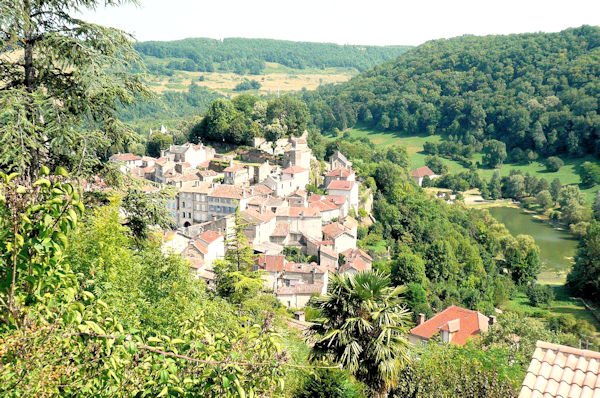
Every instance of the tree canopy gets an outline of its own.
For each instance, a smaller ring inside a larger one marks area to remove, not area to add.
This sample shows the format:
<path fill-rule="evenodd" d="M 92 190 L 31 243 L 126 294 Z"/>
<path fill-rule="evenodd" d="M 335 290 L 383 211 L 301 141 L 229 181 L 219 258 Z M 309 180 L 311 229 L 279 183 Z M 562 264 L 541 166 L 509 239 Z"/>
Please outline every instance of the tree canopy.
<path fill-rule="evenodd" d="M 325 130 L 344 129 L 360 123 L 374 129 L 405 132 L 411 134 L 440 134 L 454 141 L 473 146 L 491 139 L 505 142 L 508 153 L 515 148 L 547 156 L 560 154 L 577 155 L 585 153 L 600 154 L 600 118 L 598 114 L 597 91 L 600 60 L 600 27 L 583 26 L 556 33 L 542 33 L 479 37 L 465 36 L 428 42 L 401 55 L 395 60 L 376 67 L 343 84 L 326 86 L 315 91 L 302 93 L 311 111 L 313 124 Z"/>

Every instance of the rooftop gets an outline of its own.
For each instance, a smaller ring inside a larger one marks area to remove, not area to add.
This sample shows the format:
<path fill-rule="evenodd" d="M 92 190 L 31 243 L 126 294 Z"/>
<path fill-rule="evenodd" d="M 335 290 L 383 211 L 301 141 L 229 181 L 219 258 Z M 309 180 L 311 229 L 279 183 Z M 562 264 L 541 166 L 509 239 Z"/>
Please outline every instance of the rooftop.
<path fill-rule="evenodd" d="M 120 162 L 119 161 L 125 162 L 126 161 L 131 161 L 142 160 L 142 158 L 132 153 L 119 153 L 112 155 L 109 160 Z"/>
<path fill-rule="evenodd" d="M 332 180 L 328 186 L 327 185 L 327 190 L 344 190 L 348 191 L 352 189 L 354 186 L 354 181 L 336 180 L 333 181 Z"/>
<path fill-rule="evenodd" d="M 459 307 L 454 305 L 447 308 L 430 319 L 410 330 L 410 334 L 421 338 L 427 340 L 438 334 L 443 328 L 452 329 L 456 324 L 455 320 L 459 320 L 459 328 L 452 337 L 451 343 L 458 345 L 464 345 L 468 339 L 480 333 L 480 331 L 487 331 L 489 323 L 489 318 L 478 312 Z"/>
<path fill-rule="evenodd" d="M 538 341 L 518 398 L 529 398 L 533 397 L 548 398 L 569 398 L 600 397 L 600 352 L 579 349 L 567 346 Z"/>
<path fill-rule="evenodd" d="M 308 171 L 308 170 L 302 167 L 298 166 L 291 166 L 293 167 L 289 167 L 283 170 L 282 171 L 283 174 L 295 174 Z"/>
<path fill-rule="evenodd" d="M 429 177 L 436 175 L 430 168 L 426 166 L 422 166 L 422 167 L 416 169 L 411 172 L 411 176 L 417 178 L 421 178 L 425 176 L 431 176 Z"/>

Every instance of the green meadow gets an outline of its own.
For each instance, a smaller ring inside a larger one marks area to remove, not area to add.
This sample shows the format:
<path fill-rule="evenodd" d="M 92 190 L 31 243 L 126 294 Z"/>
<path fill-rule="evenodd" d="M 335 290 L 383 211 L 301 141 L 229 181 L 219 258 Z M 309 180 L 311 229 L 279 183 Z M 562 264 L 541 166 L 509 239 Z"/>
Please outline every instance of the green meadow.
<path fill-rule="evenodd" d="M 410 136 L 394 132 L 385 132 L 375 131 L 363 128 L 353 128 L 346 131 L 352 137 L 360 138 L 366 137 L 372 141 L 375 145 L 401 145 L 406 147 L 408 152 L 411 164 L 411 168 L 417 168 L 425 165 L 425 160 L 427 156 L 423 151 L 423 146 L 426 141 L 438 142 L 442 139 L 439 135 L 429 136 Z M 535 174 L 546 179 L 550 182 L 557 177 L 563 185 L 576 184 L 580 184 L 580 178 L 576 171 L 581 164 L 586 161 L 599 162 L 591 156 L 586 157 L 569 159 L 564 159 L 565 166 L 556 172 L 547 172 L 544 164 L 540 162 L 533 162 L 529 164 L 504 164 L 500 169 L 487 169 L 483 168 L 479 170 L 481 176 L 489 180 L 495 171 L 499 171 L 501 175 L 508 175 L 511 170 L 520 170 L 524 173 Z M 443 162 L 448 165 L 449 171 L 453 173 L 467 170 L 463 165 L 458 162 L 442 158 Z M 586 196 L 587 201 L 591 204 L 593 200 L 598 187 L 594 187 L 581 190 Z M 474 160 L 481 160 L 482 154 L 475 154 Z"/>

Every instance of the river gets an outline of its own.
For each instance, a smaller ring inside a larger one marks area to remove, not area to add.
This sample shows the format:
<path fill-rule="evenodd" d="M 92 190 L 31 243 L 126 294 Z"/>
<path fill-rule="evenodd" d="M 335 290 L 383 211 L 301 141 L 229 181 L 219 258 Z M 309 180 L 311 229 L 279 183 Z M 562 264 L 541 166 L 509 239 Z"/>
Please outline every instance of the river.
<path fill-rule="evenodd" d="M 513 235 L 525 234 L 530 235 L 534 238 L 540 249 L 540 255 L 542 263 L 542 269 L 538 280 L 549 283 L 564 283 L 567 274 L 570 268 L 577 249 L 577 239 L 572 235 L 566 231 L 553 228 L 550 224 L 537 219 L 519 208 L 497 207 L 488 209 L 495 218 L 504 224 Z"/>

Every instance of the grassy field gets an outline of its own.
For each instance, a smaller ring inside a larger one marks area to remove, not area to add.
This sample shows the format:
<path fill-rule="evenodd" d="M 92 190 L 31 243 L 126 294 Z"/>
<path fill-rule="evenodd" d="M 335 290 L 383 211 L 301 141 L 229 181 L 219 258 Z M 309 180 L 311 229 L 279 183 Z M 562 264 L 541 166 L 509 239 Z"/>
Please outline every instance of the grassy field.
<path fill-rule="evenodd" d="M 582 302 L 577 299 L 570 297 L 565 286 L 557 285 L 553 285 L 555 299 L 549 308 L 540 308 L 531 306 L 528 299 L 525 294 L 520 292 L 511 300 L 504 305 L 503 309 L 522 313 L 531 316 L 542 316 L 548 314 L 557 314 L 564 315 L 569 314 L 580 320 L 585 320 L 595 327 L 597 331 L 600 331 L 600 323 L 588 309 L 584 306 Z"/>
<path fill-rule="evenodd" d="M 315 89 L 322 84 L 345 82 L 358 73 L 354 68 L 301 69 L 292 69 L 276 63 L 268 63 L 263 75 L 242 75 L 226 72 L 196 72 L 178 71 L 173 76 L 149 75 L 148 83 L 152 90 L 158 93 L 168 90 L 185 91 L 192 82 L 225 95 L 234 95 L 240 93 L 232 91 L 236 85 L 246 79 L 259 81 L 262 87 L 258 90 L 252 90 L 247 92 L 263 94 L 276 94 L 280 92 L 300 91 L 304 88 L 311 90 Z M 199 80 L 202 75 L 204 81 Z"/>
<path fill-rule="evenodd" d="M 411 164 L 411 168 L 417 168 L 423 166 L 427 155 L 423 152 L 423 146 L 426 141 L 437 142 L 441 140 L 440 136 L 408 136 L 397 133 L 379 132 L 361 128 L 354 128 L 347 131 L 352 137 L 367 137 L 377 145 L 392 145 L 394 144 L 406 146 L 408 152 Z M 563 185 L 580 183 L 580 177 L 575 171 L 583 162 L 588 161 L 599 162 L 591 157 L 574 159 L 565 159 L 565 166 L 556 172 L 547 172 L 544 165 L 539 162 L 533 162 L 527 165 L 505 164 L 501 169 L 480 169 L 480 176 L 490 179 L 495 171 L 499 171 L 502 176 L 507 175 L 514 169 L 535 174 L 546 179 L 550 182 L 557 177 Z M 459 163 L 448 159 L 442 159 L 443 163 L 447 164 L 450 172 L 455 172 L 466 171 L 466 168 Z M 582 190 L 589 204 L 592 202 L 599 187 L 594 187 Z M 481 160 L 481 154 L 477 154 L 474 158 L 476 160 Z"/>

